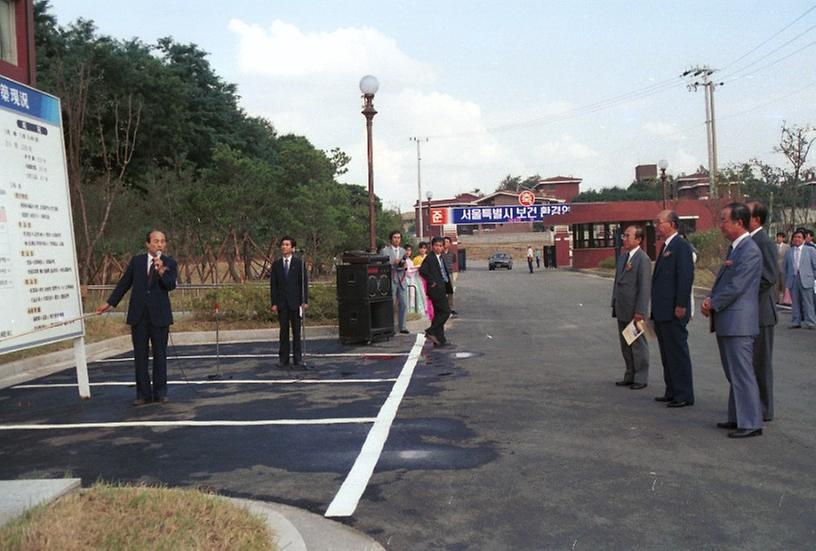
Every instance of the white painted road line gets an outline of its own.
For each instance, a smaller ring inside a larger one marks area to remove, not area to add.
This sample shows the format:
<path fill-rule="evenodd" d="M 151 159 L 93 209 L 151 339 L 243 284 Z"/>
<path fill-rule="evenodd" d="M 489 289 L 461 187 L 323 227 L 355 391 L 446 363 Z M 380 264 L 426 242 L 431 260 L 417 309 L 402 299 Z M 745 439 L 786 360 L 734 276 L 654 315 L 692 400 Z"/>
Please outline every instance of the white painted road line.
<path fill-rule="evenodd" d="M 215 354 L 195 355 L 168 355 L 167 360 L 217 359 L 241 359 L 264 358 L 277 358 L 279 354 L 273 354 L 223 354 L 216 356 Z M 331 358 L 335 357 L 342 358 L 387 358 L 408 356 L 408 353 L 394 352 L 396 353 L 304 353 L 305 357 L 324 358 Z M 134 361 L 134 357 L 127 357 L 123 358 L 116 358 L 97 360 L 89 363 L 97 364 L 100 363 L 111 363 L 130 362 Z M 148 359 L 152 359 L 151 355 Z"/>
<path fill-rule="evenodd" d="M 398 380 L 395 378 L 384 378 L 382 379 L 339 379 L 333 380 L 299 379 L 246 380 L 234 379 L 179 381 L 168 381 L 167 385 L 214 385 L 223 384 L 271 385 L 300 384 L 364 384 L 391 383 Z M 52 384 L 24 384 L 11 387 L 12 390 L 17 389 L 67 388 L 77 388 L 77 383 L 56 383 Z M 90 383 L 90 386 L 135 386 L 135 382 L 120 382 L 112 381 L 110 382 L 100 382 Z"/>
<path fill-rule="evenodd" d="M 418 334 L 414 345 L 403 368 L 388 397 L 379 412 L 376 419 L 367 436 L 360 453 L 338 492 L 325 513 L 325 517 L 344 517 L 351 516 L 355 511 L 359 501 L 367 486 L 389 434 L 391 425 L 397 413 L 399 406 L 411 380 L 413 372 L 421 353 L 425 340 L 424 334 Z"/>
<path fill-rule="evenodd" d="M 110 428 L 168 427 L 229 427 L 286 425 L 290 426 L 309 425 L 365 424 L 375 422 L 376 418 L 326 418 L 324 419 L 287 419 L 236 421 L 221 420 L 201 421 L 186 420 L 178 421 L 145 421 L 76 423 L 54 424 L 38 424 L 0 425 L 0 431 L 25 430 L 56 430 L 79 429 Z"/>

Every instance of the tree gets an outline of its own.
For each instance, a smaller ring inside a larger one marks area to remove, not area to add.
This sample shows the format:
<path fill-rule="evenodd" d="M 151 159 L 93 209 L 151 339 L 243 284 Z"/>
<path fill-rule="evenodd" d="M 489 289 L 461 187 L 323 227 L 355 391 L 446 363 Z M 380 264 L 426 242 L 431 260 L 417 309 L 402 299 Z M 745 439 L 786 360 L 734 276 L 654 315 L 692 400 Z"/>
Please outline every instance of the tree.
<path fill-rule="evenodd" d="M 797 224 L 796 209 L 800 202 L 802 193 L 801 187 L 803 171 L 812 146 L 816 138 L 816 127 L 808 125 L 800 126 L 789 126 L 784 122 L 781 129 L 781 136 L 779 145 L 774 147 L 775 153 L 782 153 L 790 164 L 791 169 L 785 173 L 780 182 L 783 199 L 789 206 L 789 215 L 783 214 L 788 229 L 792 229 Z"/>

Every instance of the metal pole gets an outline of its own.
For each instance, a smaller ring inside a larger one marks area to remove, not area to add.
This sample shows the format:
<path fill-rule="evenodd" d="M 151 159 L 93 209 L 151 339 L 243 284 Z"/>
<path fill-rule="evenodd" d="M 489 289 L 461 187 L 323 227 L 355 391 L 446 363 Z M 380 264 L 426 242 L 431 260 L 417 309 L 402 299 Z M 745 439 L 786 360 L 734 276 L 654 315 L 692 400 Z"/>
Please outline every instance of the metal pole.
<path fill-rule="evenodd" d="M 421 149 L 420 145 L 421 141 L 427 142 L 428 138 L 411 137 L 410 140 L 415 141 L 417 148 L 417 180 L 418 202 L 419 211 L 418 224 L 418 229 L 417 234 L 419 241 L 423 241 L 424 224 L 423 220 L 422 201 L 421 174 Z"/>
<path fill-rule="evenodd" d="M 375 208 L 374 183 L 373 172 L 373 138 L 372 134 L 373 118 L 377 113 L 373 106 L 373 95 L 364 94 L 364 108 L 362 112 L 366 119 L 367 141 L 368 186 L 369 204 L 369 222 L 370 244 L 370 252 L 376 253 Z"/>
<path fill-rule="evenodd" d="M 710 180 L 712 188 L 717 190 L 717 196 L 719 196 L 719 190 L 717 160 L 717 153 L 716 130 L 715 119 L 714 96 L 714 88 L 717 84 L 709 81 L 707 84 L 709 100 L 710 116 L 711 147 L 710 170 Z"/>

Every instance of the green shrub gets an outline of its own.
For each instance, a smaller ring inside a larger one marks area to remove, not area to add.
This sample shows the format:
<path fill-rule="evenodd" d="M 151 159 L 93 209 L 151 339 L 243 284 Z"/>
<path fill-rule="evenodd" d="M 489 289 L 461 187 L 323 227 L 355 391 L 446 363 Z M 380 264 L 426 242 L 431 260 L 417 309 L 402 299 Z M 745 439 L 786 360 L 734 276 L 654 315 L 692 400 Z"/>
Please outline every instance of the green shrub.
<path fill-rule="evenodd" d="M 608 257 L 601 260 L 598 265 L 601 268 L 614 270 L 616 267 L 616 261 L 614 256 Z"/>
<path fill-rule="evenodd" d="M 271 312 L 271 308 L 269 287 L 264 285 L 247 285 L 235 286 L 231 285 L 210 290 L 192 299 L 192 308 L 194 319 L 202 321 L 208 321 L 214 319 L 214 306 L 217 301 L 220 305 L 221 320 L 231 321 L 251 321 L 270 322 L 277 321 L 277 316 Z M 324 320 L 336 320 L 338 311 L 335 285 L 316 285 L 309 288 L 310 302 L 306 317 L 313 321 Z"/>
<path fill-rule="evenodd" d="M 712 229 L 693 233 L 688 236 L 689 242 L 693 245 L 697 252 L 697 268 L 716 268 L 721 264 L 724 252 L 728 244 L 718 229 Z"/>

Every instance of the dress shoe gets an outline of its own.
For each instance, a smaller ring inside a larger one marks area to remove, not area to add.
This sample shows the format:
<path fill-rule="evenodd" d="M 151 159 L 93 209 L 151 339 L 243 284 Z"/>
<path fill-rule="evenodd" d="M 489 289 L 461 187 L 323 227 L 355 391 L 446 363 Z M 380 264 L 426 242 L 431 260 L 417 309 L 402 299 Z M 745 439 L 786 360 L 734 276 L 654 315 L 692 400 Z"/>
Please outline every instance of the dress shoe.
<path fill-rule="evenodd" d="M 630 381 L 616 381 L 615 384 L 617 386 L 630 386 L 634 383 Z"/>
<path fill-rule="evenodd" d="M 716 425 L 717 428 L 723 429 L 734 430 L 738 428 L 737 424 L 738 423 L 729 421 L 727 422 L 718 422 Z"/>
<path fill-rule="evenodd" d="M 409 334 L 411 333 L 407 330 L 403 329 L 404 330 L 400 330 L 399 333 L 404 334 Z"/>
<path fill-rule="evenodd" d="M 434 346 L 438 346 L 442 343 L 441 342 L 436 336 L 430 333 L 426 333 L 426 338 L 431 341 L 434 345 Z"/>
<path fill-rule="evenodd" d="M 670 402 L 674 400 L 670 397 L 664 396 L 659 396 L 654 398 L 654 400 L 658 402 Z"/>
<path fill-rule="evenodd" d="M 168 402 L 169 400 L 166 396 L 162 396 L 160 397 L 155 399 L 154 402 L 162 403 L 163 404 Z"/>
<path fill-rule="evenodd" d="M 774 419 L 771 417 L 763 417 L 763 422 L 770 422 Z"/>
<path fill-rule="evenodd" d="M 789 327 L 787 328 L 792 329 L 796 329 L 801 328 L 801 325 L 793 324 L 787 326 Z"/>
<path fill-rule="evenodd" d="M 282 369 L 288 369 L 290 366 L 289 362 L 278 362 L 276 366 L 277 368 Z"/>
<path fill-rule="evenodd" d="M 691 402 L 684 400 L 673 400 L 669 402 L 668 401 L 667 407 L 672 408 L 677 408 L 691 406 L 692 404 Z"/>
<path fill-rule="evenodd" d="M 631 390 L 639 390 L 647 387 L 647 383 L 632 383 L 630 387 Z"/>
<path fill-rule="evenodd" d="M 458 312 L 454 310 L 451 310 L 450 314 L 452 315 L 450 316 L 458 316 Z"/>
<path fill-rule="evenodd" d="M 132 402 L 133 407 L 134 406 L 140 406 L 144 405 L 148 403 L 148 401 L 144 399 L 137 399 Z"/>
<path fill-rule="evenodd" d="M 299 361 L 301 362 L 294 362 L 293 366 L 292 367 L 293 370 L 307 370 L 308 368 L 307 364 L 305 362 Z"/>
<path fill-rule="evenodd" d="M 762 428 L 756 429 L 738 429 L 732 432 L 727 433 L 729 438 L 746 438 L 751 437 L 758 436 L 762 435 Z"/>

